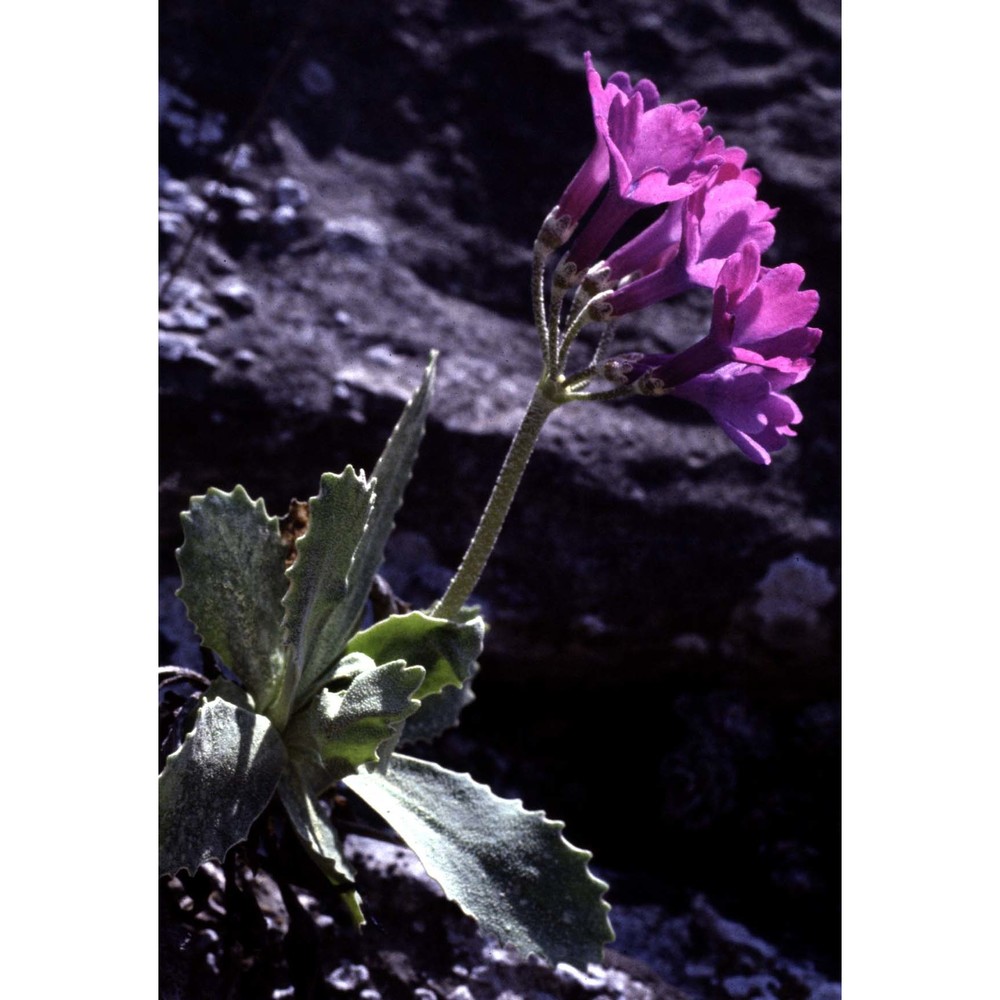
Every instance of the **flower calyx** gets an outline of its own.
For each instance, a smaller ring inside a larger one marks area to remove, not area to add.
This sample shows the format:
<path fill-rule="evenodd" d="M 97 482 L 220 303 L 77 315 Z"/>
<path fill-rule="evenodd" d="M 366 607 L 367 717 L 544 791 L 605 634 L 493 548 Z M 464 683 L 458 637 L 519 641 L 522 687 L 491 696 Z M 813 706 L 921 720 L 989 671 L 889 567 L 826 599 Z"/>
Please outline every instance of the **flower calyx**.
<path fill-rule="evenodd" d="M 570 215 L 562 211 L 560 206 L 556 204 L 546 217 L 535 240 L 535 250 L 547 256 L 567 242 L 575 230 L 577 223 Z"/>

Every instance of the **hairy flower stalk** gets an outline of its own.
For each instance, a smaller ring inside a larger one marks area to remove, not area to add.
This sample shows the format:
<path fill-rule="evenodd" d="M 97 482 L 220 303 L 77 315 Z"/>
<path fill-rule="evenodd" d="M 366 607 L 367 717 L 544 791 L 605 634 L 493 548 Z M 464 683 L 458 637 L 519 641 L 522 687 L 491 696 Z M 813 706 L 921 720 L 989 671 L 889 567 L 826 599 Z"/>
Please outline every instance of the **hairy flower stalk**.
<path fill-rule="evenodd" d="M 544 222 L 535 243 L 532 270 L 532 306 L 542 352 L 542 374 L 465 557 L 434 614 L 454 619 L 477 586 L 548 414 L 570 401 L 609 401 L 635 393 L 653 396 L 671 395 L 703 407 L 749 459 L 765 466 L 793 435 L 803 414 L 783 391 L 807 377 L 822 332 L 808 325 L 820 305 L 817 292 L 799 289 L 805 274 L 797 264 L 764 267 L 760 256 L 773 244 L 776 210 L 757 198 L 760 171 L 745 167 L 747 155 L 699 123 L 707 111 L 694 100 L 662 104 L 656 86 L 647 79 L 634 84 L 620 71 L 603 83 L 587 52 L 584 57 L 596 144 Z M 712 292 L 714 308 L 708 333 L 679 353 L 628 353 L 606 359 L 620 317 L 680 294 Z M 604 324 L 588 367 L 565 375 L 572 346 L 590 323 Z M 640 210 L 660 207 L 660 215 L 627 242 L 618 236 L 622 226 Z M 587 392 L 595 378 L 611 385 Z M 560 260 L 550 269 L 552 254 L 565 247 Z"/>
<path fill-rule="evenodd" d="M 486 507 L 460 566 L 443 597 L 430 611 L 434 617 L 454 619 L 468 601 L 481 576 L 504 523 L 526 467 L 547 417 L 562 401 L 548 390 L 550 383 L 542 377 L 510 447 Z"/>

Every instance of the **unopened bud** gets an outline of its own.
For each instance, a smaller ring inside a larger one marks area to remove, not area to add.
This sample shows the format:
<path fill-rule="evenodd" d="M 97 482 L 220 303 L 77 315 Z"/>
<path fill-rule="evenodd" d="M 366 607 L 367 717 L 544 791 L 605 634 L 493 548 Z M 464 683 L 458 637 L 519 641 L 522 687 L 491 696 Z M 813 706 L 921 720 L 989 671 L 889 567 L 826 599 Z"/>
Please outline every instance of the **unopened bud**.
<path fill-rule="evenodd" d="M 605 299 L 594 298 L 588 305 L 588 318 L 594 322 L 609 322 L 613 316 L 613 307 L 611 303 Z"/>
<path fill-rule="evenodd" d="M 664 380 L 653 376 L 649 374 L 644 374 L 635 383 L 636 389 L 640 394 L 654 396 L 662 396 L 670 392 L 664 381 Z"/>
<path fill-rule="evenodd" d="M 581 276 L 575 263 L 564 258 L 557 266 L 553 275 L 553 290 L 557 293 L 562 293 L 579 283 Z"/>
<path fill-rule="evenodd" d="M 602 373 L 605 379 L 619 385 L 625 385 L 634 380 L 635 364 L 643 358 L 642 353 L 629 353 L 607 360 L 602 369 Z"/>
<path fill-rule="evenodd" d="M 547 252 L 551 252 L 564 244 L 572 234 L 576 226 L 576 222 L 567 214 L 561 212 L 560 206 L 556 205 L 549 213 L 544 221 L 536 239 L 536 248 L 540 247 Z"/>
<path fill-rule="evenodd" d="M 603 260 L 589 268 L 585 274 L 582 286 L 583 292 L 590 297 L 612 288 L 614 284 L 611 279 L 611 269 Z"/>

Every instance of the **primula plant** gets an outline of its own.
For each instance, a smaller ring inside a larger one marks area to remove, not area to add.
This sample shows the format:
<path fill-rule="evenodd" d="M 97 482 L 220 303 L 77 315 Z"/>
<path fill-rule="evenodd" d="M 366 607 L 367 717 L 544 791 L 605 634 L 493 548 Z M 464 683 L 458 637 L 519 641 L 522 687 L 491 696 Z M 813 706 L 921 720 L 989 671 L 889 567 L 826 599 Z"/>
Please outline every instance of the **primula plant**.
<path fill-rule="evenodd" d="M 326 794 L 344 786 L 378 812 L 410 846 L 445 893 L 505 945 L 581 967 L 601 959 L 603 945 L 613 939 L 602 883 L 587 870 L 590 855 L 565 841 L 560 823 L 501 798 L 471 778 L 400 752 L 453 726 L 467 702 L 487 626 L 469 601 L 490 556 L 529 457 L 550 412 L 573 401 L 603 402 L 634 394 L 675 396 L 703 406 L 749 460 L 766 465 L 793 434 L 802 413 L 784 391 L 807 376 L 821 331 L 808 325 L 818 309 L 817 293 L 800 289 L 805 274 L 796 264 L 763 267 L 760 257 L 773 243 L 775 210 L 756 198 L 760 173 L 745 166 L 747 156 L 700 124 L 706 110 L 694 101 L 661 104 L 656 86 L 617 72 L 603 83 L 588 54 L 584 57 L 596 136 L 592 151 L 542 225 L 533 250 L 532 300 L 542 359 L 539 381 L 469 548 L 446 592 L 430 609 L 382 617 L 363 628 L 368 600 L 418 451 L 433 391 L 434 356 L 370 477 L 351 468 L 323 476 L 297 537 L 283 537 L 279 522 L 241 488 L 194 497 L 183 519 L 180 595 L 204 645 L 214 652 L 226 671 L 205 690 L 184 738 L 160 774 L 160 873 L 172 874 L 227 856 L 276 796 L 306 852 L 340 893 L 356 924 L 364 924 L 361 901 Z M 711 320 L 706 335 L 678 354 L 611 353 L 617 318 L 653 303 L 701 288 L 712 294 Z M 582 330 L 592 324 L 601 327 L 588 364 L 573 370 L 569 361 Z M 639 234 L 624 241 L 616 236 L 637 211 L 660 210 Z"/>

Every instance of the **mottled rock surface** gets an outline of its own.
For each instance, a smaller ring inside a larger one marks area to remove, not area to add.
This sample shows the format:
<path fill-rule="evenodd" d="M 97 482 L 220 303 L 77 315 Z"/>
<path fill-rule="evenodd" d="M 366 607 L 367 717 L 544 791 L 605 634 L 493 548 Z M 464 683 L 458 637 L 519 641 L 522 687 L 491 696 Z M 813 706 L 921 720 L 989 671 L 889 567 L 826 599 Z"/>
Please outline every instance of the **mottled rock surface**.
<path fill-rule="evenodd" d="M 363 1000 L 725 1000 L 840 1000 L 840 989 L 809 964 L 783 959 L 777 948 L 721 916 L 701 897 L 679 913 L 654 905 L 616 907 L 614 916 L 617 944 L 606 950 L 604 962 L 579 969 L 563 964 L 553 967 L 481 936 L 474 922 L 447 900 L 407 848 L 352 834 L 345 841 L 347 855 L 357 868 L 369 921 L 361 934 L 343 924 L 343 915 L 329 891 L 316 893 L 293 886 L 283 889 L 265 872 L 239 864 L 226 873 L 215 863 L 206 864 L 197 879 L 173 879 L 163 885 L 161 902 L 179 947 L 171 940 L 162 951 L 161 995 L 163 999 L 270 1000 L 302 995 Z M 240 911 L 246 930 L 239 944 L 226 940 L 227 929 Z M 232 950 L 243 946 L 241 968 L 232 968 Z M 237 908 L 234 883 L 248 905 Z M 310 952 L 309 962 L 295 961 Z"/>

